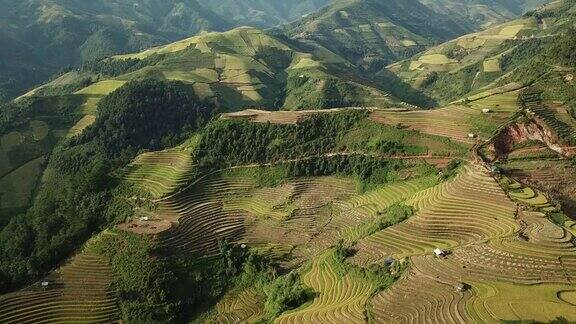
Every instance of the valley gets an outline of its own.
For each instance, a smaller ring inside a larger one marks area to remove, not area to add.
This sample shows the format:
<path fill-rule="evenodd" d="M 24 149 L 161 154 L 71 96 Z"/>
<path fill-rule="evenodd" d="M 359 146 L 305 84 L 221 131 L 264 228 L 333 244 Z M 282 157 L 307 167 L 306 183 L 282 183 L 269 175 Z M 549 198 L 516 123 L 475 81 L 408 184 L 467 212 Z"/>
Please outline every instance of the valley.
<path fill-rule="evenodd" d="M 222 29 L 128 53 L 109 53 L 95 62 L 77 67 L 3 105 L 0 114 L 0 323 L 168 323 L 576 323 L 576 108 L 574 16 L 576 1 L 564 0 L 544 4 L 539 1 L 408 1 L 338 0 L 333 3 L 305 0 L 290 10 L 278 4 L 263 15 L 264 2 L 242 2 L 205 5 L 217 15 L 231 18 Z M 236 27 L 232 22 L 252 22 L 258 27 Z"/>

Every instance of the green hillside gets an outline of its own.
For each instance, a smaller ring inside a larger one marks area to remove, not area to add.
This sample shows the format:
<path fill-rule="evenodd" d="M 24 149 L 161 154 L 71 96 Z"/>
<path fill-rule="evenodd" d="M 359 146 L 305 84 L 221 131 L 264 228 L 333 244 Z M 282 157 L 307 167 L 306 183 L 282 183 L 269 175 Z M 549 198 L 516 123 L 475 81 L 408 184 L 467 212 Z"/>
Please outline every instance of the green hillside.
<path fill-rule="evenodd" d="M 120 53 L 134 52 L 156 45 L 165 44 L 197 34 L 202 31 L 224 31 L 237 26 L 247 25 L 268 27 L 297 18 L 322 6 L 326 2 L 312 1 L 277 2 L 251 1 L 199 1 L 195 0 L 175 1 L 144 0 L 128 1 L 124 0 L 113 2 L 100 0 L 94 1 L 31 0 L 19 1 L 1 0 L 0 5 L 0 47 L 7 49 L 0 52 L 0 102 L 16 97 L 33 86 L 42 83 L 61 70 L 85 62 Z M 234 12 L 223 11 L 222 7 Z"/>
<path fill-rule="evenodd" d="M 517 17 L 527 9 L 532 8 L 543 1 L 532 2 L 528 1 L 484 1 L 478 0 L 461 2 L 447 0 L 374 1 L 340 0 L 320 10 L 282 28 L 288 34 L 293 38 L 318 44 L 371 71 L 379 69 L 386 65 L 411 56 L 431 46 L 467 33 L 504 22 Z"/>
<path fill-rule="evenodd" d="M 405 108 L 413 109 L 413 105 L 429 106 L 432 102 L 391 75 L 370 79 L 361 74 L 358 69 L 340 57 L 324 49 L 310 48 L 292 41 L 273 36 L 254 28 L 244 27 L 221 33 L 208 33 L 164 46 L 153 48 L 140 53 L 117 56 L 93 63 L 88 63 L 34 90 L 2 109 L 3 123 L 0 128 L 3 148 L 0 152 L 1 180 L 4 185 L 0 210 L 3 220 L 0 224 L 5 224 L 10 217 L 26 209 L 32 198 L 45 165 L 40 163 L 60 140 L 80 134 L 99 117 L 98 103 L 111 93 L 130 81 L 146 79 L 182 82 L 197 100 L 208 102 L 215 107 L 212 113 L 253 108 L 272 110 L 298 110 L 356 106 Z M 26 185 L 19 182 L 17 175 L 28 174 Z M 40 134 L 34 138 L 35 131 Z"/>
<path fill-rule="evenodd" d="M 505 85 L 502 79 L 530 60 L 535 53 L 555 41 L 566 31 L 571 5 L 569 0 L 566 5 L 560 6 L 556 3 L 547 6 L 533 12 L 529 12 L 521 18 L 477 33 L 466 35 L 429 49 L 409 59 L 391 65 L 386 68 L 405 81 L 443 103 L 447 103 L 460 98 L 468 94 L 482 96 L 483 91 Z M 521 83 L 527 83 L 522 79 Z"/>
<path fill-rule="evenodd" d="M 448 16 L 436 13 L 416 0 L 404 1 L 375 1 L 341 0 L 283 28 L 291 37 L 302 40 L 313 41 L 344 57 L 355 64 L 367 66 L 376 66 L 390 63 L 400 58 L 408 57 L 437 42 L 446 40 L 473 30 L 469 25 L 459 25 Z"/>
<path fill-rule="evenodd" d="M 115 88 L 107 89 L 107 84 L 120 84 L 133 79 L 151 78 L 182 81 L 194 89 L 199 98 L 213 101 L 224 110 L 235 110 L 252 107 L 274 110 L 281 109 L 292 110 L 355 106 L 370 106 L 393 107 L 406 106 L 403 101 L 413 104 L 426 106 L 430 104 L 425 97 L 418 94 L 393 76 L 370 79 L 361 74 L 358 69 L 339 56 L 323 48 L 310 48 L 302 44 L 249 27 L 244 27 L 221 33 L 208 33 L 135 54 L 122 55 L 94 64 L 85 65 L 80 72 L 96 76 L 100 81 L 75 93 L 91 97 L 103 90 L 105 94 Z M 51 83 L 37 90 L 37 94 L 49 93 L 51 89 L 63 89 L 66 82 Z M 77 82 L 78 78 L 70 77 L 70 83 Z"/>
<path fill-rule="evenodd" d="M 153 47 L 87 61 L 13 101 L 0 105 L 0 323 L 272 323 L 276 324 L 339 323 L 574 323 L 576 317 L 576 0 L 556 1 L 532 11 L 541 1 L 522 0 L 416 1 L 338 0 L 319 11 L 278 28 L 239 27 L 220 32 L 208 32 Z M 322 5 L 325 1 L 196 1 L 229 22 L 245 21 L 259 25 L 291 21 Z M 155 1 L 141 1 L 132 7 L 120 2 L 107 2 L 113 12 L 153 13 Z M 413 53 L 395 48 L 398 40 L 418 42 Z M 88 2 L 75 4 L 84 14 L 101 7 Z M 57 2 L 71 7 L 75 0 Z M 142 27 L 123 20 L 131 29 Z M 37 1 L 45 7 L 55 2 Z"/>

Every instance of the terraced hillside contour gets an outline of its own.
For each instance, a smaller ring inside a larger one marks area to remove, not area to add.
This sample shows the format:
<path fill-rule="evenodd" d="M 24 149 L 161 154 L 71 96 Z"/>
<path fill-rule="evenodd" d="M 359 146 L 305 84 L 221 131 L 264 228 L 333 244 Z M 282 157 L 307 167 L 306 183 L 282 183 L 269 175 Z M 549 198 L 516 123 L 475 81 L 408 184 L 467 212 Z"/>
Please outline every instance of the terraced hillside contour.
<path fill-rule="evenodd" d="M 430 253 L 437 247 L 449 249 L 457 247 L 464 244 L 483 241 L 491 238 L 504 237 L 513 233 L 518 227 L 514 219 L 516 208 L 493 179 L 481 171 L 473 167 L 468 167 L 459 173 L 454 179 L 418 193 L 405 202 L 414 205 L 419 212 L 407 221 L 379 232 L 359 242 L 358 246 L 359 252 L 355 257 L 358 262 L 364 263 L 382 260 L 389 254 L 399 258 L 415 255 L 420 255 Z"/>
<path fill-rule="evenodd" d="M 242 27 L 223 33 L 210 33 L 186 39 L 164 46 L 153 48 L 139 53 L 116 56 L 112 58 L 113 62 L 121 62 L 128 59 L 153 61 L 154 63 L 115 77 L 112 80 L 125 81 L 145 77 L 182 81 L 190 85 L 201 99 L 215 99 L 230 111 L 246 107 L 283 108 L 289 110 L 327 108 L 355 105 L 369 105 L 388 106 L 403 105 L 402 101 L 390 96 L 386 89 L 355 72 L 355 68 L 340 56 L 321 48 L 310 52 L 255 28 Z M 356 77 L 350 78 L 350 73 Z"/>
<path fill-rule="evenodd" d="M 70 263 L 51 273 L 43 280 L 23 290 L 0 297 L 0 322 L 5 323 L 106 323 L 119 322 L 119 312 L 116 293 L 112 285 L 113 275 L 107 260 L 100 256 L 88 253 L 81 253 L 71 259 Z M 41 283 L 47 283 L 46 287 Z"/>
<path fill-rule="evenodd" d="M 519 110 L 517 103 L 518 91 L 513 89 L 500 93 L 489 93 L 467 103 L 457 103 L 436 109 L 423 111 L 374 111 L 370 118 L 376 122 L 399 127 L 405 127 L 429 134 L 447 137 L 459 142 L 471 144 L 491 138 L 498 129 L 507 123 L 512 116 Z M 490 111 L 485 113 L 486 109 Z"/>
<path fill-rule="evenodd" d="M 174 151 L 163 151 L 161 152 L 152 152 L 143 154 L 137 157 L 119 176 L 124 179 L 143 189 L 151 194 L 153 198 L 159 198 L 170 193 L 184 183 L 189 177 L 192 167 L 192 158 L 190 153 Z"/>
<path fill-rule="evenodd" d="M 349 323 L 365 323 L 364 311 L 365 305 L 374 287 L 351 274 L 347 274 L 343 276 L 339 274 L 332 264 L 333 253 L 326 253 L 312 262 L 312 268 L 304 275 L 303 282 L 308 286 L 314 289 L 318 295 L 311 304 L 307 305 L 301 309 L 286 314 L 279 317 L 275 322 L 276 324 L 299 323 L 340 323 L 344 320 Z"/>
<path fill-rule="evenodd" d="M 160 245 L 166 248 L 175 248 L 204 255 L 210 255 L 218 252 L 217 240 L 222 239 L 254 245 L 273 245 L 290 247 L 293 262 L 297 264 L 307 260 L 310 256 L 318 254 L 334 244 L 338 233 L 344 228 L 358 224 L 364 219 L 364 215 L 349 209 L 343 202 L 355 193 L 354 183 L 350 180 L 334 178 L 302 179 L 293 179 L 274 187 L 258 188 L 252 179 L 239 176 L 222 176 L 216 175 L 201 180 L 189 188 L 162 201 L 155 217 L 164 218 L 168 217 L 177 221 L 173 228 L 158 235 Z"/>

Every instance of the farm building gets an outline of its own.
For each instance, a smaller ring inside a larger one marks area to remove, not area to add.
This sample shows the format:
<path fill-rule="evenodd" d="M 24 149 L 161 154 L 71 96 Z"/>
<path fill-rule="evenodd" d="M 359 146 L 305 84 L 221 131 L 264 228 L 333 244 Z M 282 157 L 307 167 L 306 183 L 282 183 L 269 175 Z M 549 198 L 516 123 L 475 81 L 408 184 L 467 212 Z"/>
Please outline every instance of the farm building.
<path fill-rule="evenodd" d="M 493 111 L 489 108 L 484 108 L 483 110 L 482 108 L 482 112 L 485 114 L 487 114 Z"/>
<path fill-rule="evenodd" d="M 477 135 L 473 133 L 469 133 L 468 136 L 469 138 L 473 138 L 472 139 L 477 137 Z"/>
<path fill-rule="evenodd" d="M 456 290 L 462 292 L 466 290 L 467 290 L 468 286 L 464 283 L 462 282 L 460 282 L 455 285 Z"/>
<path fill-rule="evenodd" d="M 434 251 L 435 255 L 438 256 L 443 257 L 447 255 L 447 252 L 439 248 L 436 248 Z"/>

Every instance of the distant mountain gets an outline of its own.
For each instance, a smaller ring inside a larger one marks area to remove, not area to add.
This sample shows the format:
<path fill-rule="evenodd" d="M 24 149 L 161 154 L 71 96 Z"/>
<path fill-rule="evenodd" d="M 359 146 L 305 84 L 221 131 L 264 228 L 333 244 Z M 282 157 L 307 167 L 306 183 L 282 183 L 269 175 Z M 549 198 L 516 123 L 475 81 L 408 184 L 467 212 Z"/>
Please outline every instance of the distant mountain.
<path fill-rule="evenodd" d="M 268 27 L 277 25 L 295 20 L 315 11 L 332 2 L 332 0 L 235 0 L 197 0 L 204 6 L 210 9 L 221 16 L 230 19 L 240 25 L 245 25 L 261 27 Z"/>
<path fill-rule="evenodd" d="M 0 101 L 16 96 L 26 89 L 43 81 L 62 68 L 120 53 L 132 52 L 192 36 L 202 31 L 225 31 L 240 25 L 271 26 L 297 18 L 322 6 L 329 0 L 275 1 L 264 1 L 242 0 L 238 1 L 158 0 L 109 1 L 105 0 L 84 1 L 80 0 L 26 0 L 22 1 L 0 0 L 0 49 L 0 97 Z"/>
<path fill-rule="evenodd" d="M 565 5 L 560 6 L 558 2 L 529 13 L 521 18 L 499 25 L 490 28 L 481 32 L 469 34 L 431 48 L 408 59 L 391 65 L 386 69 L 392 72 L 415 88 L 421 90 L 442 103 L 446 103 L 476 93 L 480 93 L 489 88 L 503 84 L 503 80 L 509 79 L 510 74 L 514 73 L 541 52 L 547 43 L 553 42 L 565 33 L 573 17 L 566 17 L 571 14 L 567 7 L 572 6 L 571 2 L 567 1 Z"/>
<path fill-rule="evenodd" d="M 477 28 L 485 28 L 508 21 L 521 15 L 527 11 L 535 8 L 540 5 L 549 2 L 548 0 L 419 0 L 424 4 L 439 13 L 447 14 L 463 24 L 467 25 L 471 25 Z"/>
<path fill-rule="evenodd" d="M 406 102 L 427 106 L 427 100 L 412 91 L 391 74 L 380 78 L 364 78 L 357 68 L 341 57 L 323 48 L 307 46 L 281 36 L 273 35 L 251 27 L 241 27 L 224 33 L 212 32 L 179 41 L 168 45 L 152 48 L 136 54 L 121 55 L 93 64 L 85 64 L 82 69 L 68 74 L 28 94 L 32 96 L 67 93 L 75 87 L 81 87 L 84 83 L 98 82 L 77 93 L 89 94 L 113 84 L 120 85 L 130 80 L 148 78 L 182 81 L 192 87 L 201 99 L 209 99 L 225 110 L 236 110 L 244 108 L 255 107 L 269 110 L 284 109 L 288 110 L 313 109 L 348 106 L 401 106 Z"/>
<path fill-rule="evenodd" d="M 298 21 L 283 27 L 284 31 L 295 39 L 317 43 L 346 58 L 353 63 L 368 66 L 375 66 L 388 64 L 402 58 L 410 56 L 435 43 L 450 39 L 472 30 L 472 26 L 462 26 L 447 15 L 439 14 L 416 0 L 397 1 L 393 0 L 340 0 Z"/>
<path fill-rule="evenodd" d="M 283 27 L 283 31 L 296 39 L 316 43 L 337 53 L 355 64 L 359 64 L 370 70 L 376 70 L 387 64 L 409 57 L 428 47 L 483 28 L 510 20 L 520 15 L 527 9 L 546 1 L 544 0 L 516 0 L 512 1 L 500 0 L 470 0 L 466 1 L 444 0 L 338 0 L 332 4 L 300 20 Z"/>

